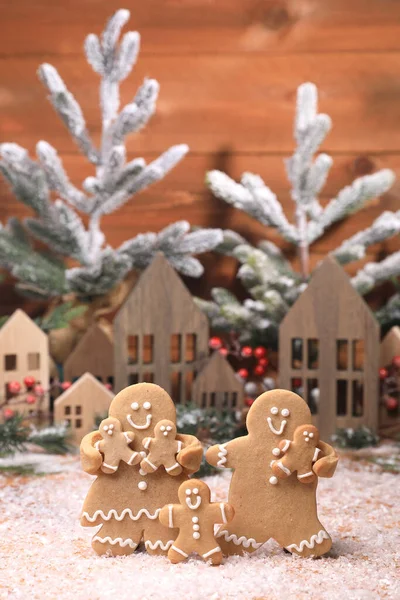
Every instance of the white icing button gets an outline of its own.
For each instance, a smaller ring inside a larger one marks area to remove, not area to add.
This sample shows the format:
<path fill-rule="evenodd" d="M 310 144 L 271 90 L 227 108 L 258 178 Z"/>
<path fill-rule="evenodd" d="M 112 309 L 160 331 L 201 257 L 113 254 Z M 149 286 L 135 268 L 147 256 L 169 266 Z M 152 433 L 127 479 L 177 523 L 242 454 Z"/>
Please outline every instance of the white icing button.
<path fill-rule="evenodd" d="M 146 476 L 147 474 L 144 470 L 140 468 L 139 471 L 140 475 L 142 476 Z"/>
<path fill-rule="evenodd" d="M 279 448 L 275 448 L 272 450 L 272 454 L 275 456 L 279 456 L 280 454 L 280 450 Z"/>
<path fill-rule="evenodd" d="M 140 481 L 138 484 L 138 488 L 143 491 L 147 489 L 147 482 L 143 481 Z"/>
<path fill-rule="evenodd" d="M 290 415 L 290 411 L 289 410 L 285 408 L 285 409 L 282 410 L 281 413 L 282 416 L 287 417 Z"/>
<path fill-rule="evenodd" d="M 311 432 L 310 434 L 309 432 L 309 438 L 313 438 L 314 436 L 315 435 Z"/>
<path fill-rule="evenodd" d="M 192 522 L 194 523 L 198 523 L 199 518 L 195 516 L 196 517 L 192 517 Z"/>
<path fill-rule="evenodd" d="M 199 492 L 198 488 L 194 488 L 193 491 L 194 494 L 198 494 L 198 490 Z"/>
<path fill-rule="evenodd" d="M 171 431 L 172 429 L 172 427 L 171 426 L 167 426 L 166 430 L 167 428 L 167 431 Z"/>
<path fill-rule="evenodd" d="M 276 476 L 271 476 L 269 480 L 270 484 L 275 485 L 278 483 L 278 480 Z"/>
<path fill-rule="evenodd" d="M 107 431 L 109 429 L 108 425 L 105 425 L 104 427 L 104 431 Z"/>
<path fill-rule="evenodd" d="M 192 493 L 190 489 L 188 489 L 186 491 L 186 495 L 188 496 L 192 494 L 190 493 Z"/>
<path fill-rule="evenodd" d="M 309 442 L 309 437 L 306 437 L 305 440 L 307 442 Z"/>
<path fill-rule="evenodd" d="M 166 431 L 164 431 L 163 435 L 166 436 L 168 436 L 168 432 Z"/>
<path fill-rule="evenodd" d="M 194 532 L 193 534 L 193 538 L 195 539 L 199 539 L 200 537 L 200 533 L 198 532 Z"/>
<path fill-rule="evenodd" d="M 143 405 L 143 407 L 147 410 L 149 410 L 151 407 L 151 403 L 149 402 L 145 402 Z"/>
<path fill-rule="evenodd" d="M 113 435 L 113 431 L 112 430 L 108 430 L 108 435 L 111 435 L 109 436 Z"/>
<path fill-rule="evenodd" d="M 139 404 L 136 402 L 135 402 L 131 404 L 131 408 L 134 410 L 138 410 L 139 408 Z"/>
<path fill-rule="evenodd" d="M 195 531 L 199 531 L 200 527 L 198 524 L 194 524 L 193 526 L 193 530 Z"/>
<path fill-rule="evenodd" d="M 275 415 L 279 413 L 277 412 L 279 412 L 277 407 L 272 407 L 270 413 L 271 411 L 271 414 Z"/>

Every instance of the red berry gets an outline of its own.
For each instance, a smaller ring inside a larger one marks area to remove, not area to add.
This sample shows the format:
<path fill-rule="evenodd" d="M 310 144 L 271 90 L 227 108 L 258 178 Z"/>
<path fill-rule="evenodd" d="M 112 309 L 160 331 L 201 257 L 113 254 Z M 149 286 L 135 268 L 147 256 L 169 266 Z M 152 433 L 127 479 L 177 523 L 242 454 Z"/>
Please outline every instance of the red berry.
<path fill-rule="evenodd" d="M 40 385 L 35 385 L 34 390 L 34 391 L 37 396 L 41 396 L 44 395 L 44 388 Z"/>
<path fill-rule="evenodd" d="M 111 391 L 112 389 L 112 385 L 109 383 L 105 383 L 104 386 L 105 384 L 105 388 Z"/>
<path fill-rule="evenodd" d="M 8 391 L 12 394 L 18 394 L 21 390 L 21 386 L 19 382 L 15 381 L 12 381 L 8 383 Z"/>
<path fill-rule="evenodd" d="M 3 414 L 5 419 L 9 419 L 13 417 L 14 415 L 14 411 L 12 409 L 8 408 L 6 408 L 5 410 L 4 408 Z"/>
<path fill-rule="evenodd" d="M 259 346 L 254 349 L 253 354 L 256 358 L 260 359 L 265 357 L 267 353 L 267 351 L 265 347 Z"/>
<path fill-rule="evenodd" d="M 65 381 L 61 383 L 61 389 L 64 391 L 70 388 L 72 384 L 70 381 Z"/>
<path fill-rule="evenodd" d="M 293 386 L 296 388 L 300 387 L 302 384 L 302 380 L 298 378 L 294 379 L 293 380 Z"/>
<path fill-rule="evenodd" d="M 36 401 L 36 397 L 34 395 L 30 394 L 26 397 L 26 402 L 29 404 L 34 404 Z"/>
<path fill-rule="evenodd" d="M 253 352 L 252 348 L 249 346 L 243 346 L 241 349 L 241 355 L 244 357 L 248 357 L 252 356 Z"/>
<path fill-rule="evenodd" d="M 248 396 L 245 400 L 245 402 L 246 406 L 250 406 L 249 407 L 253 404 L 254 400 L 253 398 L 249 397 Z"/>
<path fill-rule="evenodd" d="M 395 368 L 400 368 L 400 355 L 397 355 L 392 359 L 392 363 Z"/>
<path fill-rule="evenodd" d="M 226 348 L 220 348 L 219 351 L 220 354 L 226 357 L 228 354 L 228 349 Z"/>
<path fill-rule="evenodd" d="M 209 339 L 209 347 L 212 349 L 217 350 L 221 348 L 223 344 L 222 345 L 222 341 L 220 337 L 214 336 Z"/>
<path fill-rule="evenodd" d="M 35 384 L 35 377 L 29 375 L 24 378 L 24 384 L 28 390 L 30 388 Z"/>
<path fill-rule="evenodd" d="M 379 378 L 382 380 L 386 379 L 388 376 L 388 370 L 386 368 L 383 368 L 379 369 Z"/>
<path fill-rule="evenodd" d="M 247 379 L 249 375 L 248 369 L 242 368 L 238 370 L 237 373 L 241 379 Z"/>
<path fill-rule="evenodd" d="M 398 401 L 396 398 L 388 396 L 385 400 L 385 405 L 387 409 L 387 410 L 392 411 L 396 410 L 398 407 Z"/>
<path fill-rule="evenodd" d="M 254 369 L 254 371 L 253 371 L 256 376 L 261 376 L 265 374 L 265 367 L 261 365 L 257 365 Z"/>
<path fill-rule="evenodd" d="M 258 361 L 258 365 L 263 367 L 267 367 L 269 363 L 269 360 L 266 358 L 260 358 Z"/>

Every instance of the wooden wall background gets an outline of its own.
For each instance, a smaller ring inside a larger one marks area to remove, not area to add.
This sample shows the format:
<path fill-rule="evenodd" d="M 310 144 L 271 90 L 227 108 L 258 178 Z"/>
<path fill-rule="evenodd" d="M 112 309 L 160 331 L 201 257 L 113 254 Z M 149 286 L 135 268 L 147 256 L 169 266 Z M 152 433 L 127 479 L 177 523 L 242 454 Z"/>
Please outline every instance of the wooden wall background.
<path fill-rule="evenodd" d="M 293 150 L 292 128 L 296 87 L 307 79 L 316 83 L 320 93 L 320 109 L 333 117 L 333 129 L 322 149 L 334 156 L 334 166 L 324 192 L 326 200 L 355 177 L 388 166 L 400 174 L 400 2 L 396 0 L 69 0 L 1 0 L 0 39 L 0 141 L 14 141 L 33 152 L 38 139 L 49 140 L 60 152 L 73 182 L 79 184 L 92 168 L 81 157 L 47 101 L 46 94 L 36 75 L 37 66 L 44 61 L 54 64 L 80 103 L 96 140 L 99 130 L 99 113 L 97 105 L 97 78 L 83 58 L 82 43 L 89 31 L 99 33 L 107 17 L 117 8 L 128 7 L 133 15 L 129 27 L 141 31 L 142 49 L 136 68 L 122 89 L 122 102 L 130 99 L 145 75 L 157 78 L 162 83 L 157 113 L 144 131 L 129 140 L 130 157 L 141 155 L 149 159 L 175 143 L 188 142 L 191 153 L 164 181 L 144 192 L 118 212 L 103 219 L 108 242 L 115 245 L 141 231 L 158 230 L 174 220 L 184 218 L 196 225 L 234 228 L 254 242 L 266 235 L 275 242 L 280 238 L 240 212 L 212 197 L 203 184 L 206 170 L 220 168 L 237 178 L 246 169 L 260 174 L 280 198 L 289 216 L 293 211 L 282 159 Z M 400 209 L 400 183 L 389 194 L 334 229 L 314 246 L 313 263 L 358 229 L 367 226 L 383 210 Z M 234 285 L 236 262 L 214 256 L 205 258 L 206 276 L 190 284 L 192 290 L 206 298 L 211 285 Z M 2 181 L 0 185 L 0 219 L 3 223 L 10 215 L 25 216 L 29 212 L 13 198 Z M 9 284 L 1 288 L 0 313 L 10 312 L 15 306 L 24 304 Z M 371 248 L 370 258 L 384 255 L 400 246 L 399 239 Z"/>

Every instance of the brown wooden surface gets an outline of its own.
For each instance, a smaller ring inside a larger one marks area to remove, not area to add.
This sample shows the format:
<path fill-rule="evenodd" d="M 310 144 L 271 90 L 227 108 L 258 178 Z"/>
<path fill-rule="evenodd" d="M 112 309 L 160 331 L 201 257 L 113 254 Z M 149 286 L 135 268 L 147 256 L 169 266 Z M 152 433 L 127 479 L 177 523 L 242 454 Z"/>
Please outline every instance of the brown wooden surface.
<path fill-rule="evenodd" d="M 307 402 L 307 379 L 314 379 L 318 381 L 319 394 L 318 409 L 314 419 L 323 439 L 328 441 L 337 428 L 350 427 L 356 429 L 363 424 L 376 432 L 378 427 L 378 393 L 379 343 L 379 327 L 370 310 L 351 285 L 347 276 L 334 259 L 329 257 L 317 269 L 309 285 L 293 306 L 282 322 L 279 333 L 279 384 L 281 388 L 292 389 L 292 378 L 301 378 L 304 391 L 304 396 Z M 352 414 L 352 381 L 361 381 L 363 385 L 363 412 L 359 417 Z M 337 380 L 347 381 L 347 409 L 342 417 L 337 414 Z M 364 345 L 363 359 L 362 364 L 358 365 L 351 356 L 351 347 L 354 340 L 362 340 Z M 301 363 L 292 362 L 292 339 L 303 339 L 303 357 Z M 337 364 L 337 340 L 345 340 L 348 344 L 348 357 L 345 364 Z M 310 364 L 307 347 L 308 340 L 318 339 L 318 365 Z M 358 370 L 354 369 L 354 365 L 360 366 Z"/>
<path fill-rule="evenodd" d="M 296 87 L 305 80 L 315 81 L 320 91 L 320 109 L 333 117 L 333 129 L 323 148 L 334 156 L 335 164 L 324 192 L 324 202 L 356 176 L 387 166 L 400 174 L 400 4 L 393 0 L 194 0 L 130 0 L 131 28 L 137 28 L 142 34 L 142 49 L 136 68 L 122 89 L 122 101 L 130 99 L 144 76 L 158 77 L 162 86 L 157 112 L 147 128 L 129 141 L 130 158 L 140 153 L 148 159 L 175 143 L 188 142 L 192 153 L 162 182 L 143 193 L 117 213 L 104 218 L 104 231 L 113 247 L 141 231 L 158 230 L 175 219 L 186 218 L 195 225 L 232 227 L 254 242 L 263 237 L 278 241 L 276 234 L 212 197 L 203 184 L 206 170 L 221 168 L 237 179 L 244 170 L 258 172 L 278 195 L 289 215 L 294 213 L 282 161 L 293 149 L 292 128 Z M 99 33 L 107 17 L 122 4 L 114 0 L 62 0 L 54 1 L 4 0 L 1 5 L 0 42 L 0 141 L 15 141 L 33 152 L 38 139 L 46 139 L 60 151 L 73 181 L 79 184 L 92 170 L 80 156 L 46 99 L 46 92 L 37 79 L 36 68 L 44 60 L 55 65 L 82 106 L 95 139 L 99 132 L 99 112 L 97 106 L 97 75 L 93 74 L 82 56 L 82 42 L 89 31 Z M 313 264 L 343 240 L 368 224 L 384 209 L 398 209 L 400 190 L 398 183 L 380 202 L 373 202 L 365 211 L 349 218 L 314 246 Z M 207 298 L 211 285 L 233 285 L 236 268 L 234 261 L 216 257 L 206 258 L 207 275 L 199 282 L 190 283 L 191 290 Z M 0 222 L 11 215 L 24 216 L 30 212 L 13 198 L 2 181 L 0 185 Z M 6 287 L 0 302 L 0 313 L 9 312 L 22 301 Z M 370 248 L 369 257 L 375 258 L 400 247 L 398 239 Z M 291 259 L 297 260 L 283 244 Z"/>

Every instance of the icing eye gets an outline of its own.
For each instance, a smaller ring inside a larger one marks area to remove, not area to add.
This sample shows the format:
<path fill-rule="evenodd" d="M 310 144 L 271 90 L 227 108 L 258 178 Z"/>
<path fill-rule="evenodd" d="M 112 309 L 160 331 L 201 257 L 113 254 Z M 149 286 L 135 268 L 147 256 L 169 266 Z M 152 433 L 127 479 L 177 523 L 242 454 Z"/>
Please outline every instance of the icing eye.
<path fill-rule="evenodd" d="M 277 412 L 279 412 L 277 407 L 272 407 L 270 413 L 271 411 L 271 414 L 275 415 L 279 413 Z"/>
<path fill-rule="evenodd" d="M 151 407 L 151 403 L 149 402 L 145 402 L 143 405 L 143 407 L 147 410 L 149 410 Z"/>
<path fill-rule="evenodd" d="M 164 431 L 163 435 L 166 436 L 168 436 L 168 432 L 166 431 Z"/>
<path fill-rule="evenodd" d="M 103 431 L 108 431 L 109 428 L 108 425 L 105 425 L 103 429 L 105 430 Z"/>
<path fill-rule="evenodd" d="M 108 435 L 111 435 L 109 436 L 113 435 L 113 432 L 110 428 L 108 431 Z"/>
<path fill-rule="evenodd" d="M 136 402 L 135 402 L 131 404 L 131 408 L 136 411 L 137 410 L 139 409 L 139 404 Z"/>
<path fill-rule="evenodd" d="M 304 437 L 308 436 L 308 432 L 306 431 L 304 431 L 303 434 L 303 436 L 306 436 Z"/>
<path fill-rule="evenodd" d="M 314 436 L 314 435 L 311 431 L 309 434 L 309 438 L 313 438 Z"/>
<path fill-rule="evenodd" d="M 193 490 L 193 494 L 198 494 L 199 491 L 198 488 L 194 488 Z"/>
<path fill-rule="evenodd" d="M 192 492 L 191 491 L 190 489 L 186 489 L 186 495 L 189 496 L 190 496 Z"/>
<path fill-rule="evenodd" d="M 168 426 L 166 427 L 167 431 L 171 431 L 172 429 L 172 427 L 170 426 Z"/>
<path fill-rule="evenodd" d="M 286 408 L 281 411 L 281 415 L 284 417 L 288 417 L 290 415 L 290 411 Z"/>
<path fill-rule="evenodd" d="M 163 433 L 164 432 L 166 428 L 164 427 L 166 426 L 161 426 L 160 429 Z"/>
<path fill-rule="evenodd" d="M 307 442 L 309 442 L 309 437 L 306 437 L 305 440 Z"/>
<path fill-rule="evenodd" d="M 114 428 L 114 424 L 110 424 L 109 426 L 109 430 L 110 428 L 111 430 Z"/>

